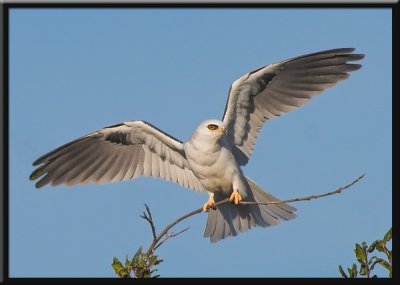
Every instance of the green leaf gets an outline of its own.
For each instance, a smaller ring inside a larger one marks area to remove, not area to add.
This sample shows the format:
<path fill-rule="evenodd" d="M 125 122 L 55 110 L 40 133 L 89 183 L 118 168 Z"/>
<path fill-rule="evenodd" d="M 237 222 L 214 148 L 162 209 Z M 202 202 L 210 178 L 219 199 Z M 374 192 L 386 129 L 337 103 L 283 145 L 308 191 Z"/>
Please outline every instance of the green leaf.
<path fill-rule="evenodd" d="M 377 259 L 377 256 L 373 256 L 372 259 L 371 257 L 368 263 L 368 265 L 370 265 L 375 261 L 373 260 Z"/>
<path fill-rule="evenodd" d="M 374 268 L 376 264 L 380 264 L 383 267 L 389 271 L 389 275 L 391 276 L 392 268 L 392 266 L 386 261 L 380 258 L 376 258 L 376 259 L 373 263 L 370 268 L 370 270 L 374 269 Z"/>
<path fill-rule="evenodd" d="M 378 240 L 376 240 L 369 246 L 368 251 L 369 253 L 373 252 L 375 250 L 377 243 L 378 245 Z"/>
<path fill-rule="evenodd" d="M 379 262 L 381 259 L 375 256 L 375 260 L 370 266 L 370 270 L 372 271 L 377 263 L 379 263 Z"/>
<path fill-rule="evenodd" d="M 348 278 L 348 277 L 341 266 L 340 264 L 339 267 L 339 271 L 342 276 L 342 277 L 347 278 Z"/>
<path fill-rule="evenodd" d="M 352 274 L 351 275 L 352 278 L 356 278 L 357 276 L 357 268 L 356 264 L 353 264 L 353 266 L 351 270 Z"/>
<path fill-rule="evenodd" d="M 389 271 L 389 276 L 391 279 L 392 275 L 392 266 L 386 261 L 382 259 L 381 259 L 377 261 L 380 265 Z"/>
<path fill-rule="evenodd" d="M 356 246 L 354 250 L 357 258 L 360 263 L 366 263 L 366 255 L 362 247 L 357 243 L 356 242 Z"/>
<path fill-rule="evenodd" d="M 141 245 L 133 257 L 131 262 L 132 264 L 133 265 L 137 263 L 139 257 L 142 253 L 142 248 L 143 248 Z"/>
<path fill-rule="evenodd" d="M 385 252 L 385 248 L 386 242 L 382 240 L 379 240 L 376 246 L 376 249 L 380 252 Z"/>
<path fill-rule="evenodd" d="M 132 265 L 128 259 L 128 256 L 126 256 L 125 267 L 128 272 L 130 272 L 132 268 Z"/>
<path fill-rule="evenodd" d="M 385 260 L 381 260 L 380 262 L 379 260 L 379 264 L 383 267 L 389 271 L 393 270 L 392 269 L 392 266 L 386 261 Z"/>
<path fill-rule="evenodd" d="M 155 256 L 150 257 L 149 260 L 149 266 L 150 268 L 154 266 L 156 264 L 157 260 L 157 256 L 153 255 Z"/>
<path fill-rule="evenodd" d="M 392 226 L 387 233 L 386 233 L 384 237 L 384 241 L 387 242 L 391 240 L 392 238 Z"/>
<path fill-rule="evenodd" d="M 115 257 L 114 256 L 112 266 L 116 273 L 119 277 L 126 278 L 130 277 L 129 273 L 124 267 L 120 261 Z"/>
<path fill-rule="evenodd" d="M 352 269 L 351 268 L 347 268 L 348 274 L 349 272 L 349 277 L 352 278 L 353 276 Z"/>

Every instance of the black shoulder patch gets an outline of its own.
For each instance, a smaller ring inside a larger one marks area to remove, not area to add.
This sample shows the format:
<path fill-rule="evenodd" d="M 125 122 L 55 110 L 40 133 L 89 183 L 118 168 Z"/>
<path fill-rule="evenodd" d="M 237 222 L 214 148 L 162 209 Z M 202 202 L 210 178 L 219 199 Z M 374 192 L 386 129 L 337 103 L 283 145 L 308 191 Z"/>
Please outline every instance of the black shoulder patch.
<path fill-rule="evenodd" d="M 127 138 L 128 134 L 126 133 L 119 132 L 115 132 L 110 134 L 105 137 L 105 140 L 113 143 L 125 145 L 131 145 Z"/>

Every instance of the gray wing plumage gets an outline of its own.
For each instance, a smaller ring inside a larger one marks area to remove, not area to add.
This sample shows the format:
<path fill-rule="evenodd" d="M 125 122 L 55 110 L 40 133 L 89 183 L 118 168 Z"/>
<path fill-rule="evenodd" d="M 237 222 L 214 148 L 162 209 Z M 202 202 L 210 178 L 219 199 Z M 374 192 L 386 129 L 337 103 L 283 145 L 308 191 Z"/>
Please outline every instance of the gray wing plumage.
<path fill-rule="evenodd" d="M 350 54 L 355 50 L 352 48 L 340 48 L 314 53 L 294 58 L 268 65 L 248 73 L 236 80 L 231 86 L 223 119 L 225 125 L 227 129 L 227 135 L 233 147 L 233 152 L 240 165 L 246 165 L 251 155 L 258 135 L 265 121 L 290 111 L 310 101 L 310 99 L 340 81 L 348 78 L 350 72 L 360 69 L 361 65 L 347 63 L 361 59 L 365 56 L 361 54 Z"/>
<path fill-rule="evenodd" d="M 185 187 L 198 191 L 204 191 L 203 187 L 188 166 L 185 153 L 181 142 L 169 136 L 148 123 L 141 121 L 130 121 L 101 129 L 64 145 L 41 157 L 33 163 L 34 167 L 40 165 L 30 176 L 31 181 L 42 177 L 36 184 L 37 189 L 49 183 L 53 185 L 66 184 L 71 185 L 79 183 L 102 183 L 113 182 L 135 178 L 141 175 L 161 178 L 175 182 Z"/>

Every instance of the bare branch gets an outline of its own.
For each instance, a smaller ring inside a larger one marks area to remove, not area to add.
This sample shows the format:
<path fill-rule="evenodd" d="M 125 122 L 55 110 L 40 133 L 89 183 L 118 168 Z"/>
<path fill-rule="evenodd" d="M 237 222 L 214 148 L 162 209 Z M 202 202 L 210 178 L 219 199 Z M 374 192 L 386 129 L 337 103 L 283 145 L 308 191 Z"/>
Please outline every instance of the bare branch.
<path fill-rule="evenodd" d="M 127 259 L 126 268 L 115 257 L 112 265 L 118 276 L 123 277 L 130 277 L 131 271 L 133 272 L 136 277 L 150 277 L 156 269 L 151 269 L 158 264 L 163 261 L 157 257 L 154 253 L 156 249 L 160 247 L 164 242 L 173 237 L 175 237 L 190 229 L 188 227 L 176 233 L 169 230 L 180 222 L 196 214 L 203 212 L 202 208 L 193 211 L 179 218 L 165 227 L 159 235 L 157 235 L 155 226 L 150 209 L 147 204 L 144 204 L 146 209 L 140 217 L 146 220 L 150 225 L 153 237 L 153 240 L 146 253 L 144 253 L 141 246 L 130 263 Z M 302 201 L 307 201 L 340 193 L 349 188 L 365 177 L 365 173 L 350 183 L 335 190 L 324 194 L 307 196 L 303 197 L 278 201 L 262 202 L 242 201 L 237 206 L 252 204 L 260 204 L 264 205 L 286 203 Z M 211 208 L 215 209 L 219 206 L 226 203 L 230 203 L 229 199 L 227 198 L 214 204 Z"/>
<path fill-rule="evenodd" d="M 161 241 L 155 246 L 153 251 L 154 251 L 159 247 L 167 240 L 170 238 L 177 236 L 181 234 L 190 228 L 188 227 L 187 227 L 182 230 L 176 233 L 170 232 L 172 233 L 167 233 L 163 239 L 162 241 Z"/>
<path fill-rule="evenodd" d="M 154 241 L 157 238 L 155 226 L 154 224 L 150 210 L 147 204 L 144 204 L 147 212 L 148 213 L 144 212 L 143 213 L 140 217 L 144 219 L 149 222 L 152 231 L 153 239 Z"/>
<path fill-rule="evenodd" d="M 168 235 L 168 238 L 174 237 L 179 235 L 188 230 L 190 227 L 187 227 L 182 230 L 176 233 L 170 232 L 172 233 Z"/>
<path fill-rule="evenodd" d="M 335 190 L 330 192 L 318 195 L 314 195 L 297 198 L 290 199 L 286 200 L 265 202 L 247 202 L 241 201 L 238 205 L 258 204 L 262 205 L 277 204 L 303 201 L 307 201 L 341 193 L 344 189 L 345 190 L 349 188 L 364 178 L 366 174 L 363 174 L 354 180 L 350 183 Z M 170 229 L 180 222 L 192 216 L 202 212 L 202 208 L 198 209 L 184 215 L 173 222 L 163 229 L 163 230 L 159 235 L 155 237 L 146 254 L 149 255 L 157 248 L 169 238 L 177 235 L 182 233 L 188 229 L 188 228 L 181 231 L 176 234 L 168 235 Z M 214 204 L 213 209 L 223 204 L 231 202 L 226 198 Z M 141 216 L 150 222 L 153 230 L 154 225 L 151 219 L 150 210 L 148 209 L 147 205 L 145 205 L 150 217 L 148 218 Z M 155 230 L 152 235 L 154 236 Z M 164 235 L 166 237 L 163 239 Z"/>
<path fill-rule="evenodd" d="M 248 202 L 242 201 L 239 203 L 245 205 L 252 204 L 257 204 L 264 205 L 277 204 L 302 201 L 307 201 L 336 194 L 339 194 L 344 190 L 348 189 L 364 177 L 367 174 L 363 174 L 356 179 L 352 181 L 352 182 L 333 191 L 326 193 L 318 195 L 312 195 L 304 197 L 296 198 L 285 200 L 276 201 L 264 202 Z"/>
<path fill-rule="evenodd" d="M 176 224 L 189 217 L 199 213 L 202 212 L 202 208 L 195 210 L 179 218 L 170 224 L 165 228 L 163 230 L 153 241 L 148 250 L 146 254 L 148 255 L 152 253 L 154 250 L 159 241 L 161 240 L 163 236 L 167 234 L 170 229 L 176 225 Z"/>

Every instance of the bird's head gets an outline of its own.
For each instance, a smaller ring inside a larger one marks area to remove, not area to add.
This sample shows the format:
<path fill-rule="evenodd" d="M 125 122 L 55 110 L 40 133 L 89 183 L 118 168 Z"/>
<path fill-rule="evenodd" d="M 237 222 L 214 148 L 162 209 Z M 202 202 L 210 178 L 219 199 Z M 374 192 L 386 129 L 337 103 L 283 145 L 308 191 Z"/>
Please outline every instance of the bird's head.
<path fill-rule="evenodd" d="M 197 127 L 196 132 L 202 136 L 210 138 L 218 139 L 222 137 L 225 133 L 225 127 L 223 122 L 218 120 L 208 120 L 203 122 Z"/>

